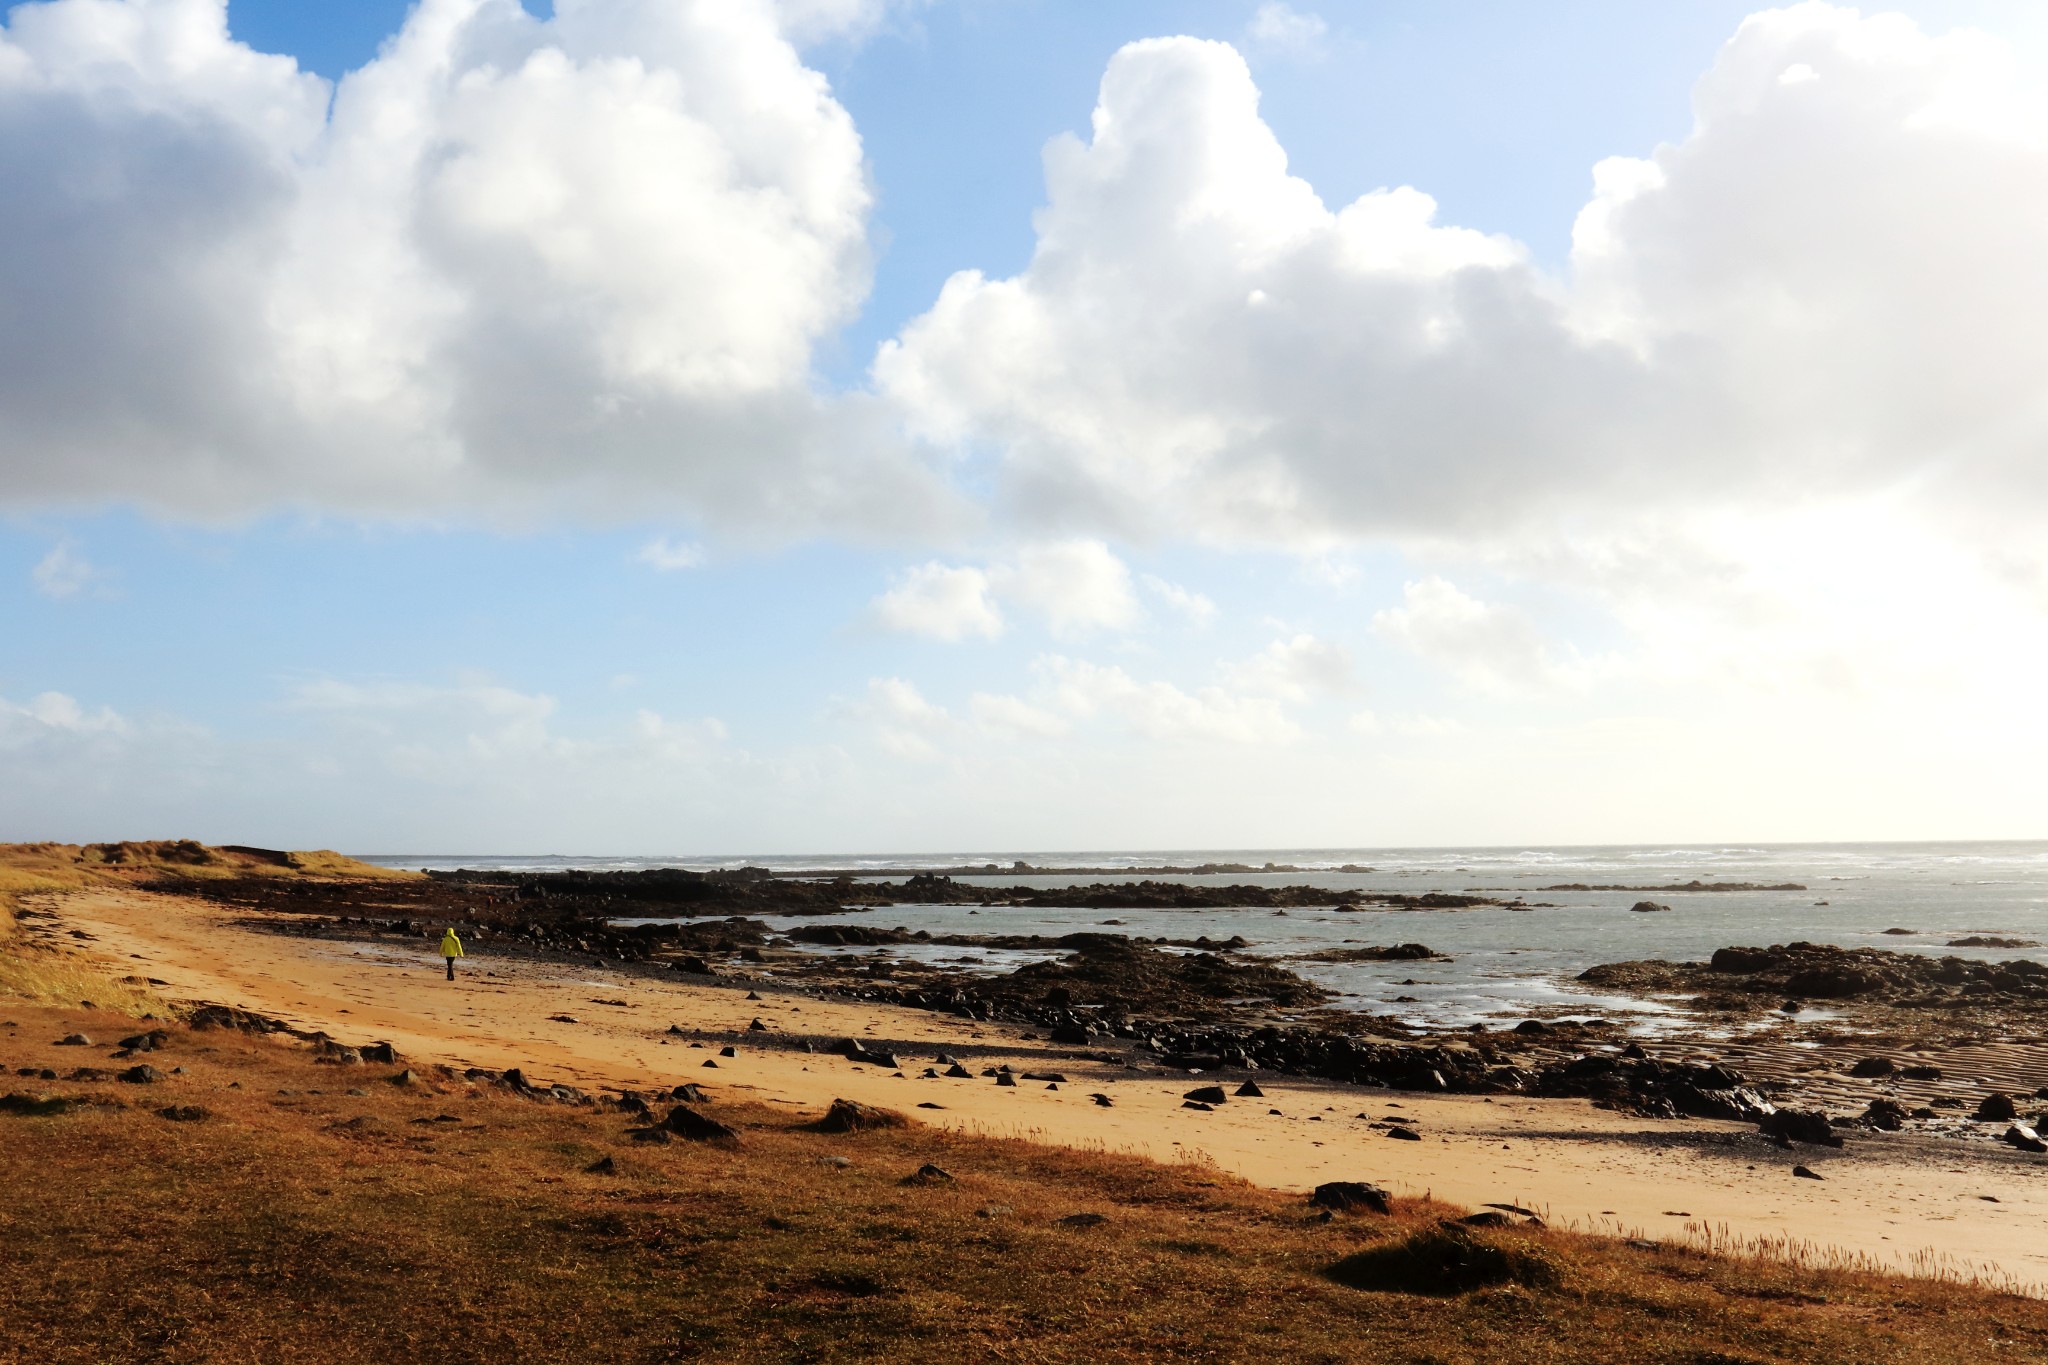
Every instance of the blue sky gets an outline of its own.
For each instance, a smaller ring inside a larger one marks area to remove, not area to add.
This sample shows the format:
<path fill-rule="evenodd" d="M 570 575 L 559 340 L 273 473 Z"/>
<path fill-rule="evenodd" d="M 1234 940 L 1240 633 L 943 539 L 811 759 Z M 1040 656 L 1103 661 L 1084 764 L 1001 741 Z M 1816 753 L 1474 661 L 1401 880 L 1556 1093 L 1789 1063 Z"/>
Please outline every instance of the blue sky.
<path fill-rule="evenodd" d="M 588 0 L 563 13 L 496 0 L 328 5 L 204 0 L 63 0 L 12 10 L 6 39 L 37 79 L 0 78 L 0 214 L 18 247 L 0 282 L 0 677 L 0 838 L 199 837 L 381 851 L 734 852 L 2033 836 L 2048 812 L 2011 761 L 2048 747 L 2030 691 L 2048 574 L 2037 554 L 2032 241 L 2043 21 L 2020 3 L 1916 3 L 1889 18 L 1812 4 L 1746 24 L 1743 4 L 823 2 L 713 8 L 660 0 Z M 443 85 L 406 55 L 433 47 L 472 81 Z"/>

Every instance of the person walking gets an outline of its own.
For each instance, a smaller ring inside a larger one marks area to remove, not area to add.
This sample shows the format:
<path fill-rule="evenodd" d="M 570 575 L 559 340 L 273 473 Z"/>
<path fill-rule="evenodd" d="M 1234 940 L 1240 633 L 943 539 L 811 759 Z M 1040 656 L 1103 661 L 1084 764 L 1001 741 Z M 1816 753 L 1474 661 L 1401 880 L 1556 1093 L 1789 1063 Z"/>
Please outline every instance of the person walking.
<path fill-rule="evenodd" d="M 445 930 L 441 941 L 440 950 L 446 962 L 446 979 L 452 982 L 455 978 L 455 961 L 465 955 L 463 946 L 454 926 L 450 924 Z"/>

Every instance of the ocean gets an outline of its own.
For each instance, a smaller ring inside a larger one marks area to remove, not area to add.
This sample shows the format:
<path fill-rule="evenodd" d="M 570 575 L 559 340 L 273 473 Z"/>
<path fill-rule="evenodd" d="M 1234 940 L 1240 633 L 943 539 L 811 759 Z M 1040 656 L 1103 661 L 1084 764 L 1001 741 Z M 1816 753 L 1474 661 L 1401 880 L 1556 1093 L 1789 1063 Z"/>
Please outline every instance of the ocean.
<path fill-rule="evenodd" d="M 1950 947 L 1950 940 L 1972 934 L 2048 942 L 2048 842 L 1867 844 L 1199 850 L 721 857 L 533 857 L 370 855 L 364 860 L 394 867 L 538 871 L 764 867 L 778 872 L 936 870 L 1027 863 L 1033 870 L 956 877 L 972 884 L 1057 888 L 1129 875 L 1074 875 L 1061 869 L 1127 869 L 1224 863 L 1295 869 L 1159 878 L 1211 885 L 1312 886 L 1338 890 L 1481 892 L 1541 903 L 1529 913 L 1491 906 L 1460 910 L 1110 910 L 901 905 L 831 917 L 836 922 L 954 933 L 1058 935 L 1092 928 L 1148 937 L 1247 939 L 1248 953 L 1282 960 L 1333 947 L 1421 942 L 1450 961 L 1330 964 L 1288 960 L 1287 966 L 1338 994 L 1334 1004 L 1423 1026 L 1502 1025 L 1523 1018 L 1610 1018 L 1646 1033 L 1698 1028 L 1695 1020 L 1658 1003 L 1608 995 L 1579 986 L 1572 978 L 1596 963 L 1648 958 L 1703 959 L 1719 947 L 1796 941 L 1995 959 L 2029 955 L 2028 950 Z M 1007 971 L 1049 953 L 901 944 L 886 951 L 976 971 Z M 1540 888 L 1573 883 L 1661 887 L 1693 881 L 1802 884 L 1804 891 L 1545 891 Z M 1646 898 L 1671 907 L 1670 913 L 1632 913 L 1629 907 Z M 870 953 L 873 949 L 819 948 L 818 953 Z M 1802 1020 L 1826 1017 L 1811 1007 Z"/>

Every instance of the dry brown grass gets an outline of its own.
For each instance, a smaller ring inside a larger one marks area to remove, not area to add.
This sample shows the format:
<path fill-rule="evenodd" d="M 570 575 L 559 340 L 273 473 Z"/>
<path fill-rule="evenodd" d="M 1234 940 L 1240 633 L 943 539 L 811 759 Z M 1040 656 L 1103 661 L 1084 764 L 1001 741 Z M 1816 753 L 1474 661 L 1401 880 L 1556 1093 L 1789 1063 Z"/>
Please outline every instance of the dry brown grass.
<path fill-rule="evenodd" d="M 318 1066 L 304 1047 L 177 1028 L 154 1064 L 185 1069 L 152 1087 L 4 1077 L 0 1090 L 118 1098 L 129 1105 L 0 1120 L 0 1362 L 283 1362 L 1188 1360 L 1653 1362 L 2038 1360 L 2048 1356 L 2048 1305 L 1967 1285 L 1790 1266 L 1681 1248 L 1649 1250 L 1559 1230 L 1477 1232 L 1471 1244 L 1518 1270 L 1491 1287 L 1440 1295 L 1416 1263 L 1438 1257 L 1439 1206 L 1402 1204 L 1393 1216 L 1314 1221 L 1304 1203 L 1206 1170 L 906 1128 L 830 1136 L 802 1129 L 817 1115 L 714 1098 L 707 1111 L 741 1131 L 737 1145 L 633 1145 L 624 1114 L 531 1102 L 443 1077 L 404 1088 L 383 1068 Z M 1 1006 L 0 1060 L 7 1068 L 106 1065 L 103 1050 L 51 1046 L 73 1028 L 100 1037 L 128 1021 L 37 1006 Z M 203 1122 L 167 1122 L 154 1111 L 178 1103 L 212 1110 Z M 929 1161 L 955 1177 L 915 1186 L 901 1181 Z M 1079 1212 L 1103 1217 L 1093 1228 L 1058 1221 Z"/>

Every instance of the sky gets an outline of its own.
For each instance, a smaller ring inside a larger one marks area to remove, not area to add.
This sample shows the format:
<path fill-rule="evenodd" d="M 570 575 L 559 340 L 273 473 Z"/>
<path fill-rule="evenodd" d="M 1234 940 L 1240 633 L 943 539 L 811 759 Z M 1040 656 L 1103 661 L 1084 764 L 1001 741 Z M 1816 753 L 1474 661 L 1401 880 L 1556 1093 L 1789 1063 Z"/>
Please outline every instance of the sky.
<path fill-rule="evenodd" d="M 420 0 L 51 0 L 7 10 L 0 51 L 0 839 L 187 838 L 362 852 L 668 854 L 2022 838 L 2047 836 L 2048 512 L 2048 21 L 2034 4 L 1955 0 L 1894 6 L 1231 0 Z"/>

